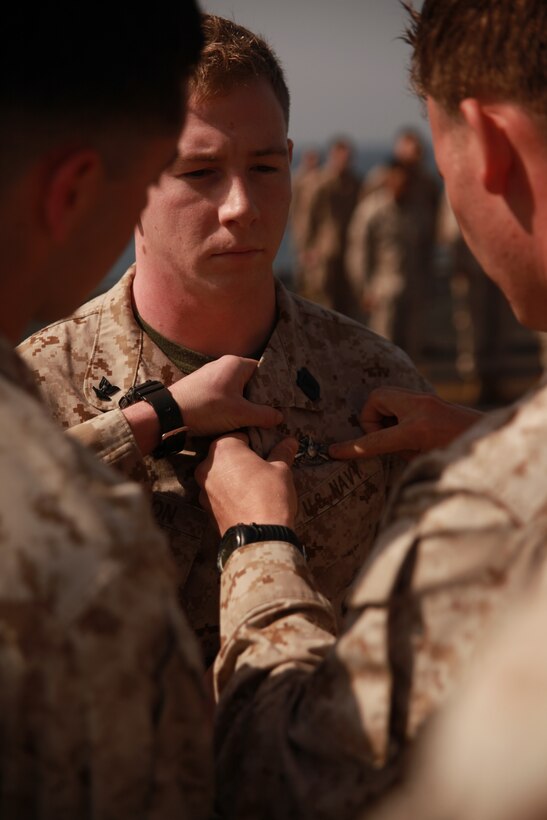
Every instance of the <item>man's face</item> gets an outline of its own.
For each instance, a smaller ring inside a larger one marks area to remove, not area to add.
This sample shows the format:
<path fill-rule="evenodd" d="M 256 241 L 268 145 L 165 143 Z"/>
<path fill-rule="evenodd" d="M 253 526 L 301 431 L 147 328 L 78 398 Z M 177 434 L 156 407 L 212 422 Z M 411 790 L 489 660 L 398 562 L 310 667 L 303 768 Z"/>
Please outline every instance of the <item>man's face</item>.
<path fill-rule="evenodd" d="M 546 286 L 542 261 L 538 256 L 533 232 L 519 220 L 514 204 L 521 195 L 517 181 L 510 176 L 507 181 L 507 190 L 503 193 L 490 193 L 483 180 L 484 160 L 480 139 L 463 118 L 454 118 L 433 100 L 428 98 L 428 111 L 437 164 L 445 183 L 448 198 L 467 244 L 486 273 L 502 290 L 519 320 L 531 328 L 545 329 Z"/>
<path fill-rule="evenodd" d="M 270 280 L 272 273 L 272 265 L 285 229 L 290 201 L 290 163 L 291 145 L 286 136 L 286 125 L 281 107 L 267 80 L 258 79 L 235 88 L 221 96 L 203 101 L 190 97 L 186 123 L 178 144 L 179 158 L 151 192 L 148 206 L 142 217 L 143 237 L 137 235 L 137 269 L 140 258 L 150 274 L 156 271 L 168 278 L 172 287 L 199 293 L 207 290 L 248 288 Z"/>

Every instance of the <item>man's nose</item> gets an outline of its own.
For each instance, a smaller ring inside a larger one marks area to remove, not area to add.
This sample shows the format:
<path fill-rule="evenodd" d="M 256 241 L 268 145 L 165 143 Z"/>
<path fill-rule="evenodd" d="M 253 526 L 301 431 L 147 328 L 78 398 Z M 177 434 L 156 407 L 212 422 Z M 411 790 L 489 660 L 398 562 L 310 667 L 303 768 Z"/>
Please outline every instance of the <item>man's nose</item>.
<path fill-rule="evenodd" d="M 252 194 L 251 188 L 248 182 L 239 175 L 230 179 L 227 183 L 225 195 L 219 209 L 219 217 L 221 224 L 227 224 L 234 222 L 246 227 L 252 224 L 258 216 L 258 210 Z"/>

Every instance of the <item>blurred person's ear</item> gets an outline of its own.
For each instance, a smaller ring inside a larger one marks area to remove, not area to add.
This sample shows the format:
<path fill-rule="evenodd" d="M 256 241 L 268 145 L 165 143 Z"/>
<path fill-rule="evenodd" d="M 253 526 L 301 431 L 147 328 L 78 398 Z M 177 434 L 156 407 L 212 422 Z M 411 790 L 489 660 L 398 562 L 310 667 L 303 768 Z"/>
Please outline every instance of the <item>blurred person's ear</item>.
<path fill-rule="evenodd" d="M 104 166 L 98 153 L 90 148 L 71 152 L 52 166 L 44 182 L 43 197 L 43 215 L 46 229 L 54 243 L 59 244 L 65 243 L 74 230 L 77 229 L 96 204 L 104 177 Z"/>

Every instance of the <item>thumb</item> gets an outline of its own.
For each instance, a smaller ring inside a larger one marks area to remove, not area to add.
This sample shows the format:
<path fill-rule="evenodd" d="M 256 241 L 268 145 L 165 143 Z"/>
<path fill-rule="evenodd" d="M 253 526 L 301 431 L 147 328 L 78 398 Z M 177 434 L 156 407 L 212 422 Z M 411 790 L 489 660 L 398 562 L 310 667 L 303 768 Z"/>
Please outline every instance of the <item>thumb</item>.
<path fill-rule="evenodd" d="M 242 414 L 244 417 L 244 426 L 250 427 L 269 428 L 276 426 L 283 421 L 283 414 L 275 408 L 268 405 L 255 404 L 244 398 L 244 410 Z"/>
<path fill-rule="evenodd" d="M 239 357 L 237 363 L 238 375 L 241 380 L 240 383 L 243 387 L 247 384 L 256 372 L 258 364 L 258 360 L 241 357 Z"/>
<path fill-rule="evenodd" d="M 289 467 L 291 467 L 294 461 L 298 448 L 298 441 L 292 437 L 286 437 L 276 444 L 272 449 L 267 459 L 268 462 L 283 462 Z"/>

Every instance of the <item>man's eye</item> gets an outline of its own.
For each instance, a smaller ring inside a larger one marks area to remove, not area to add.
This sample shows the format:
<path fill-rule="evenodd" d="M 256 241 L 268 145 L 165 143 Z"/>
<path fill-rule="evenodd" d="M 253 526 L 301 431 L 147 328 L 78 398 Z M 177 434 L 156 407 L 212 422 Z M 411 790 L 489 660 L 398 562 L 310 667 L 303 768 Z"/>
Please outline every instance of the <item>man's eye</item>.
<path fill-rule="evenodd" d="M 211 175 L 213 173 L 212 169 L 205 168 L 201 169 L 198 169 L 181 173 L 179 177 L 192 180 L 193 179 L 201 179 Z"/>
<path fill-rule="evenodd" d="M 254 170 L 259 171 L 257 172 L 267 174 L 272 173 L 276 173 L 278 170 L 278 168 L 274 166 L 266 165 L 256 165 L 255 167 L 254 165 Z"/>

